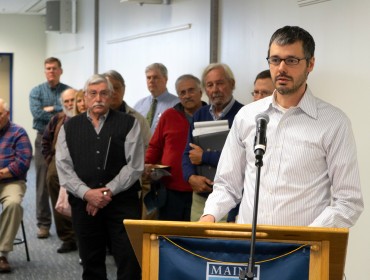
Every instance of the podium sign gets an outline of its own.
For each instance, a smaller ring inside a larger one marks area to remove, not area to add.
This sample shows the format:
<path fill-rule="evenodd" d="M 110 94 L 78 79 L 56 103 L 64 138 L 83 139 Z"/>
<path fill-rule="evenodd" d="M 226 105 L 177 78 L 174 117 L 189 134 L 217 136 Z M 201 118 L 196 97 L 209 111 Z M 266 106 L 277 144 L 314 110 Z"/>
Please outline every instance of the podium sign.
<path fill-rule="evenodd" d="M 161 256 L 160 249 L 162 235 L 166 240 L 180 237 L 185 237 L 194 238 L 201 242 L 210 240 L 219 243 L 229 240 L 240 241 L 249 241 L 251 236 L 251 226 L 243 224 L 215 223 L 185 222 L 176 222 L 144 220 L 125 220 L 124 224 L 137 257 L 142 268 L 142 280 L 173 279 L 182 279 L 180 278 L 167 278 L 163 275 L 159 278 L 161 269 L 159 265 Z M 302 248 L 310 248 L 308 280 L 339 280 L 343 277 L 347 243 L 348 241 L 348 229 L 338 228 L 296 227 L 270 226 L 262 226 L 257 226 L 256 239 L 256 245 L 261 243 L 274 244 L 279 243 L 297 246 L 306 245 Z M 283 278 L 284 274 L 280 273 L 276 279 L 292 279 L 290 278 Z M 256 247 L 256 254 L 259 254 L 258 250 L 261 250 Z M 171 261 L 176 262 L 176 257 Z M 225 248 L 225 254 L 229 250 Z M 198 279 L 207 279 L 205 278 L 195 278 Z M 214 262 L 211 259 L 209 263 Z M 188 270 L 192 269 L 190 265 Z M 206 278 L 210 280 L 213 278 Z"/>
<path fill-rule="evenodd" d="M 203 238 L 173 237 L 169 236 L 167 237 L 159 236 L 159 279 L 166 279 L 187 280 L 191 279 L 204 280 L 226 280 L 239 279 L 240 272 L 247 270 L 250 248 L 250 241 L 244 240 L 227 240 Z M 309 280 L 309 272 L 310 245 L 264 242 L 257 242 L 256 245 L 254 280 L 274 280 L 278 279 L 291 280 Z"/>

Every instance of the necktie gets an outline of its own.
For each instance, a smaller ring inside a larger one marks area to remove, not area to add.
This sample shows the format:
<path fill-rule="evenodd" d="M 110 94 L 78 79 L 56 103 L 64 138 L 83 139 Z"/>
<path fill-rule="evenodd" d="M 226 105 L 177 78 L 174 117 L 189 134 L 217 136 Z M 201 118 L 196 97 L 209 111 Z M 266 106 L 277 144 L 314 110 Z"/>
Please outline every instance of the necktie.
<path fill-rule="evenodd" d="M 152 124 L 154 117 L 156 109 L 157 103 L 157 99 L 155 98 L 153 98 L 150 108 L 147 114 L 146 118 L 148 122 L 150 127 L 152 126 Z"/>

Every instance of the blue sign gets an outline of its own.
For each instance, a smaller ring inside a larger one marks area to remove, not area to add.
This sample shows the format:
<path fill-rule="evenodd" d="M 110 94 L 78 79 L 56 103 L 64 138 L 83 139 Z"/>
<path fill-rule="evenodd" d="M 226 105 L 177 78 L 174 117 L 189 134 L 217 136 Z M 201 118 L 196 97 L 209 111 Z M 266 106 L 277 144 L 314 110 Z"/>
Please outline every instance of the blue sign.
<path fill-rule="evenodd" d="M 167 280 L 171 279 L 182 280 L 228 280 L 239 279 L 240 272 L 247 270 L 250 250 L 250 240 L 228 240 L 199 238 L 167 237 L 160 236 L 159 241 L 159 280 Z M 257 242 L 255 249 L 255 257 L 254 280 L 309 280 L 309 268 L 310 250 L 309 246 L 298 244 L 293 244 L 266 242 Z"/>

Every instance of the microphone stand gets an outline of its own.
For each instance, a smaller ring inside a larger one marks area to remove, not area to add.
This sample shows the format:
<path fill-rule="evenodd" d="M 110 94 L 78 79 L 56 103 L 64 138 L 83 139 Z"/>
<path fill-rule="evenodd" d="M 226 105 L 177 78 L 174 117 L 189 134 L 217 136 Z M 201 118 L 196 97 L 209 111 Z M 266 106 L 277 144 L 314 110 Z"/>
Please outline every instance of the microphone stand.
<path fill-rule="evenodd" d="M 257 220 L 258 206 L 259 198 L 260 176 L 261 168 L 263 165 L 263 155 L 256 155 L 256 159 L 255 166 L 257 167 L 256 176 L 256 184 L 254 203 L 253 215 L 252 226 L 252 232 L 250 248 L 250 252 L 248 266 L 246 270 L 240 272 L 239 279 L 242 280 L 253 280 L 254 278 L 254 271 L 255 263 L 254 256 L 255 252 L 256 234 Z"/>

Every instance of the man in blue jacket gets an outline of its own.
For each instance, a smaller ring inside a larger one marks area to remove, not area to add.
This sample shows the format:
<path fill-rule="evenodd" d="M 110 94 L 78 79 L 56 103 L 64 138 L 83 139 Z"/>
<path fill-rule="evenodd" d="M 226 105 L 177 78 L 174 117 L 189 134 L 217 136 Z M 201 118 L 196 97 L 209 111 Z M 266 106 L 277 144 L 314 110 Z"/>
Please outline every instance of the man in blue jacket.
<path fill-rule="evenodd" d="M 189 182 L 193 189 L 193 199 L 191 213 L 191 221 L 198 221 L 202 214 L 207 197 L 212 192 L 213 178 L 208 178 L 198 175 L 196 171 L 196 166 L 204 164 L 217 167 L 221 151 L 205 151 L 200 147 L 194 144 L 193 137 L 194 122 L 224 120 L 228 120 L 230 128 L 235 116 L 239 110 L 243 105 L 233 98 L 233 91 L 235 87 L 235 80 L 232 72 L 228 65 L 220 63 L 212 63 L 206 67 L 202 75 L 202 84 L 209 99 L 210 105 L 203 107 L 196 112 L 193 117 L 193 121 L 189 129 L 188 139 L 183 156 L 182 164 L 184 179 Z M 228 221 L 235 221 L 236 211 L 231 210 Z"/>

